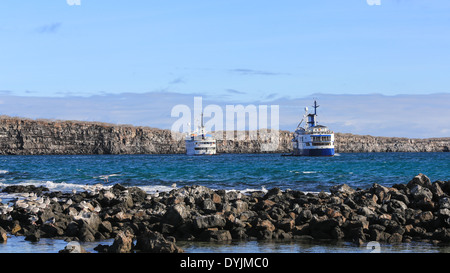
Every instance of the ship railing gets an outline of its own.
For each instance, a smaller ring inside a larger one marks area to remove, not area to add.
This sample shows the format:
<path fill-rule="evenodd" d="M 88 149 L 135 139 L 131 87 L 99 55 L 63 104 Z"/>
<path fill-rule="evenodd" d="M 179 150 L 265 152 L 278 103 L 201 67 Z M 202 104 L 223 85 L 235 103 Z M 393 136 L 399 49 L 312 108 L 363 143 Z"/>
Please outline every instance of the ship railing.
<path fill-rule="evenodd" d="M 309 131 L 303 133 L 306 134 L 310 135 L 317 134 L 334 134 L 334 132 L 332 131 L 328 131 L 312 132 L 307 132 Z"/>

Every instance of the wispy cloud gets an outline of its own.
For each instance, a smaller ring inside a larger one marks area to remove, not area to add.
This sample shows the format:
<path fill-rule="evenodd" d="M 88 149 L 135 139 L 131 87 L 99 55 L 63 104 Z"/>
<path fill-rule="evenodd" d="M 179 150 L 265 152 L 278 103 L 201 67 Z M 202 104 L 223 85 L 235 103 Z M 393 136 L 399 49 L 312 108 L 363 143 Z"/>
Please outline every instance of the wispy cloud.
<path fill-rule="evenodd" d="M 56 33 L 60 28 L 62 24 L 61 22 L 56 22 L 54 23 L 48 24 L 40 26 L 41 27 L 36 28 L 36 31 L 39 33 Z"/>
<path fill-rule="evenodd" d="M 234 69 L 230 69 L 229 72 L 244 75 L 255 75 L 270 76 L 285 75 L 289 75 L 289 73 L 283 73 L 275 72 L 260 70 L 249 69 L 241 68 L 238 68 Z"/>
<path fill-rule="evenodd" d="M 169 84 L 181 84 L 186 83 L 186 80 L 185 79 L 181 77 L 178 77 L 169 82 Z"/>
<path fill-rule="evenodd" d="M 225 91 L 228 93 L 234 94 L 238 94 L 241 95 L 246 94 L 246 92 L 240 91 L 233 89 L 226 89 Z"/>
<path fill-rule="evenodd" d="M 269 94 L 266 96 L 265 97 L 266 100 L 272 99 L 276 98 L 277 94 L 278 93 L 272 93 L 270 94 Z"/>
<path fill-rule="evenodd" d="M 317 98 L 319 106 L 318 113 L 319 123 L 329 126 L 333 131 L 337 132 L 379 136 L 420 138 L 441 137 L 449 137 L 450 127 L 450 93 L 423 95 L 408 95 L 386 96 L 378 94 L 358 95 L 345 95 L 313 94 L 307 97 L 299 98 L 278 97 L 275 92 L 262 97 L 266 100 L 236 101 L 232 103 L 247 105 L 252 104 L 279 105 L 280 115 L 279 121 L 280 129 L 293 131 L 304 114 L 304 106 L 310 107 L 313 103 L 313 98 Z M 194 97 L 200 94 L 185 94 L 170 92 L 129 93 L 115 94 L 105 93 L 101 95 L 81 97 L 68 94 L 62 97 L 17 96 L 7 92 L 0 93 L 0 106 L 3 115 L 17 116 L 29 118 L 48 118 L 53 119 L 95 121 L 170 129 L 172 125 L 178 118 L 171 117 L 171 110 L 175 105 L 184 104 L 193 108 Z M 203 107 L 212 104 L 219 105 L 225 113 L 226 104 L 231 104 L 218 96 L 203 96 Z M 230 95 L 242 92 L 234 89 L 226 89 Z"/>

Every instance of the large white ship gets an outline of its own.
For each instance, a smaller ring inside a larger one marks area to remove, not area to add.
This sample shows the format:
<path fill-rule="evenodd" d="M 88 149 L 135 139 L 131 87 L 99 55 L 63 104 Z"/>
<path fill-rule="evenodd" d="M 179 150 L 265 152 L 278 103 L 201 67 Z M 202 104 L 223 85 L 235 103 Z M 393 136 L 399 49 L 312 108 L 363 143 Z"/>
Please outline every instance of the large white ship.
<path fill-rule="evenodd" d="M 201 116 L 201 126 L 195 131 L 189 134 L 185 141 L 186 147 L 186 155 L 216 155 L 216 140 L 210 134 L 206 134 L 205 129 L 203 123 L 203 113 Z"/>
<path fill-rule="evenodd" d="M 317 120 L 317 109 L 319 106 L 314 100 L 314 113 L 309 115 L 308 110 L 305 106 L 305 113 L 302 120 L 297 127 L 294 133 L 294 136 L 292 140 L 293 147 L 293 151 L 292 155 L 303 156 L 334 156 L 335 152 L 334 145 L 334 132 L 328 129 L 328 127 L 322 125 L 318 125 Z M 302 125 L 303 121 L 305 121 L 303 127 Z"/>

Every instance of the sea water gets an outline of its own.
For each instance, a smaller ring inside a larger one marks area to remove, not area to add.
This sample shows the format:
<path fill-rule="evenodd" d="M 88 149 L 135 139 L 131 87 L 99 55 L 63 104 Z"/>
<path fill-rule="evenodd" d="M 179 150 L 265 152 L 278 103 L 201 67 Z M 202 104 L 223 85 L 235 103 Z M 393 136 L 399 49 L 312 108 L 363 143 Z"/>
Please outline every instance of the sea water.
<path fill-rule="evenodd" d="M 91 185 L 100 185 L 106 187 L 119 183 L 125 186 L 137 186 L 150 193 L 191 185 L 203 185 L 214 189 L 237 190 L 244 192 L 270 189 L 274 187 L 311 192 L 329 191 L 330 187 L 345 183 L 354 188 L 367 188 L 376 183 L 386 186 L 407 182 L 420 172 L 426 175 L 433 181 L 450 179 L 450 153 L 345 153 L 330 157 L 286 157 L 279 154 L 226 154 L 210 156 L 162 155 L 80 155 L 0 156 L 0 187 L 17 184 L 42 186 L 58 191 L 84 190 Z M 209 244 L 186 242 L 180 242 L 185 251 L 190 252 L 355 252 L 364 250 L 351 244 L 317 244 L 317 242 L 237 242 L 230 244 Z M 63 248 L 64 241 L 42 239 L 37 243 L 29 243 L 13 236 L 6 245 L 0 245 L 0 252 L 56 252 Z M 423 243 L 412 243 L 399 246 L 383 245 L 384 250 L 396 252 L 411 251 L 446 251 L 446 248 Z M 9 197 L 5 194 L 0 194 L 0 199 Z"/>

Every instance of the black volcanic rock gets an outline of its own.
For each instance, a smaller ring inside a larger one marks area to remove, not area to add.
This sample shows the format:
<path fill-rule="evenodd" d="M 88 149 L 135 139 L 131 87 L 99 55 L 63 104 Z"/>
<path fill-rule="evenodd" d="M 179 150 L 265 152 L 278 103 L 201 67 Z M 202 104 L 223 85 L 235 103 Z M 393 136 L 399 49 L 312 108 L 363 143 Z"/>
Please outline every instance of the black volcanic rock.
<path fill-rule="evenodd" d="M 175 240 L 190 240 L 224 242 L 232 240 L 293 240 L 306 238 L 349 241 L 357 245 L 363 245 L 371 241 L 394 243 L 409 242 L 413 240 L 446 243 L 450 243 L 450 198 L 447 185 L 450 181 L 438 181 L 428 184 L 429 178 L 421 174 L 421 182 L 410 184 L 397 184 L 393 187 L 374 184 L 367 189 L 351 189 L 346 186 L 335 186 L 330 194 L 322 192 L 317 194 L 277 189 L 270 189 L 266 194 L 248 195 L 235 191 L 231 192 L 215 191 L 206 187 L 194 185 L 152 195 L 134 187 L 114 186 L 109 190 L 100 190 L 97 194 L 42 192 L 38 196 L 48 201 L 47 205 L 36 212 L 31 211 L 16 199 L 12 211 L 0 215 L 0 233 L 26 237 L 26 240 L 36 241 L 42 238 L 57 238 L 72 241 L 94 241 L 115 238 L 113 246 L 99 246 L 99 251 L 116 252 L 183 252 L 175 245 Z M 205 200 L 210 200 L 216 209 L 205 209 Z M 432 191 L 434 185 L 443 185 L 441 190 Z M 104 198 L 109 198 L 115 202 L 106 202 Z M 138 240 L 135 247 L 133 241 Z"/>

